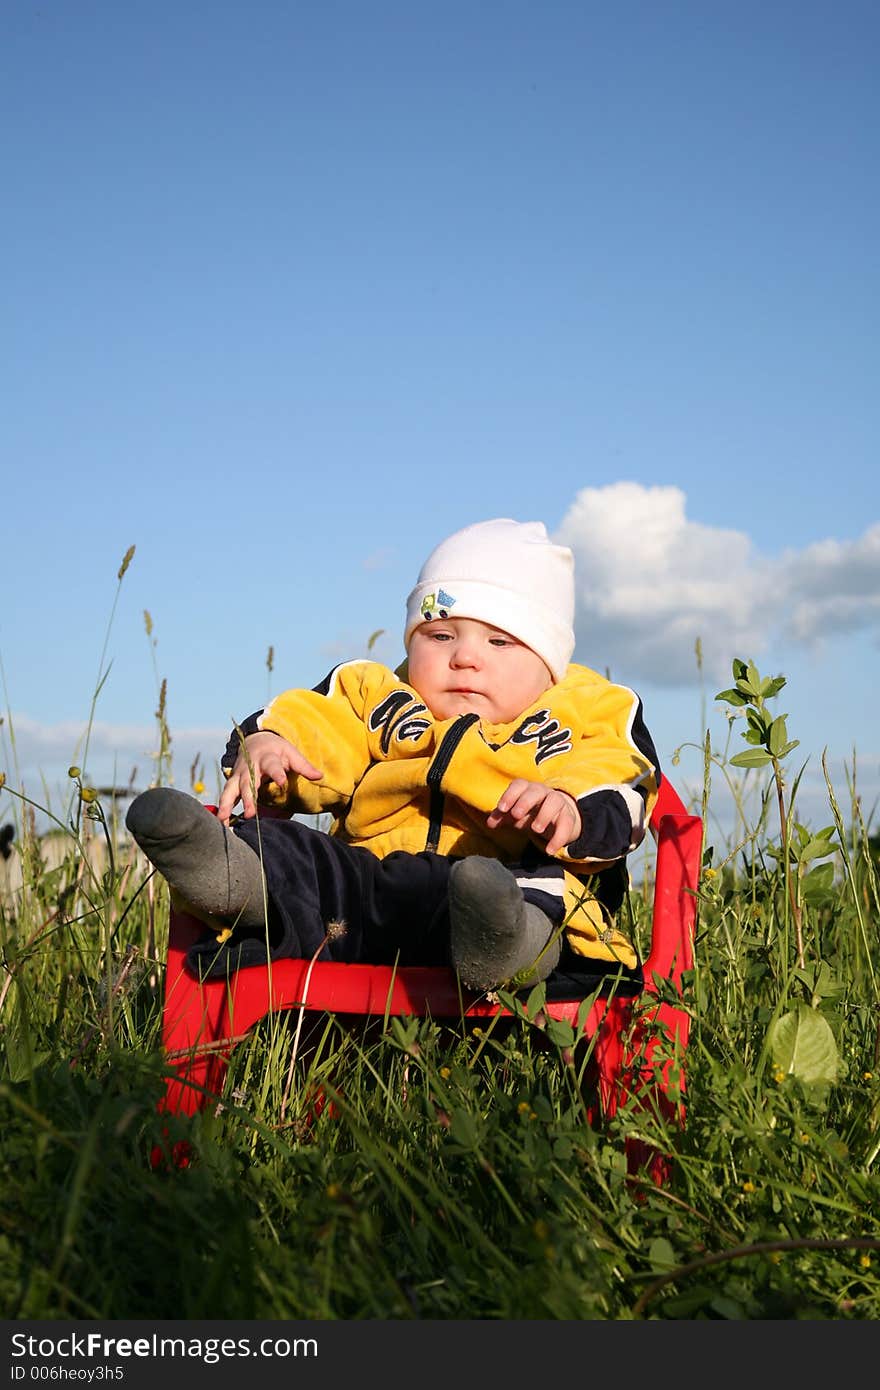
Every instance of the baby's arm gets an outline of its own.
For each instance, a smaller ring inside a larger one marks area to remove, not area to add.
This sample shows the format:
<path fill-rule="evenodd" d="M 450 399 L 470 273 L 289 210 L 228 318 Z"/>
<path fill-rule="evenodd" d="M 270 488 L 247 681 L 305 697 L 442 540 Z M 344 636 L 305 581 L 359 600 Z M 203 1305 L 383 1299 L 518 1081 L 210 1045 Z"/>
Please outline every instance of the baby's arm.
<path fill-rule="evenodd" d="M 286 786 L 288 774 L 301 775 L 312 781 L 320 780 L 322 773 L 296 746 L 280 735 L 266 731 L 247 735 L 235 761 L 220 798 L 217 811 L 218 818 L 228 826 L 231 812 L 240 799 L 244 818 L 253 818 L 257 811 L 254 793 L 265 783 L 272 782 L 282 789 Z"/>
<path fill-rule="evenodd" d="M 527 829 L 546 841 L 545 848 L 548 855 L 555 855 L 582 834 L 582 818 L 574 797 L 560 789 L 551 788 L 541 783 L 519 778 L 511 782 L 487 818 L 487 825 L 491 830 L 505 824 L 511 825 L 520 830 Z"/>

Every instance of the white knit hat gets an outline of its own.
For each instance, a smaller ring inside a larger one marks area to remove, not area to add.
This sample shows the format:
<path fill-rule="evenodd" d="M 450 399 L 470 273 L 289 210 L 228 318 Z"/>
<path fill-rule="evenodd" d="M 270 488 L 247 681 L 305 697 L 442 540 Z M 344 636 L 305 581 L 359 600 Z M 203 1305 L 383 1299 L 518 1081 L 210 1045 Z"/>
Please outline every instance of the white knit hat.
<path fill-rule="evenodd" d="M 542 522 L 520 523 L 504 518 L 473 524 L 443 540 L 428 557 L 408 598 L 404 643 L 408 647 L 413 630 L 425 620 L 459 617 L 477 619 L 510 633 L 542 657 L 557 682 L 563 678 L 574 648 L 574 564 L 572 550 L 552 543 Z"/>

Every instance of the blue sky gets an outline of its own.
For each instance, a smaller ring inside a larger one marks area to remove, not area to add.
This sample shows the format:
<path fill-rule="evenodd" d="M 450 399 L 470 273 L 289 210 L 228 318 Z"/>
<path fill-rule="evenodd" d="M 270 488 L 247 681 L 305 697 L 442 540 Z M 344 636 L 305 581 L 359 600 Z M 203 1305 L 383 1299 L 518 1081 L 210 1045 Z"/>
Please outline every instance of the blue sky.
<path fill-rule="evenodd" d="M 116 601 L 86 770 L 97 781 L 150 782 L 158 681 L 165 680 L 178 786 L 199 754 L 211 788 L 225 730 L 285 685 L 314 684 L 334 662 L 366 651 L 396 665 L 406 596 L 427 553 L 450 530 L 494 515 L 541 521 L 575 548 L 579 579 L 578 659 L 640 690 L 663 763 L 708 726 L 721 746 L 727 725 L 712 701 L 738 655 L 789 678 L 778 704 L 807 764 L 804 798 L 821 788 L 820 754 L 827 747 L 840 795 L 854 748 L 866 813 L 880 792 L 880 743 L 875 726 L 880 614 L 878 299 L 880 92 L 876 79 L 880 10 L 859 0 L 746 3 L 368 3 L 10 0 L 0 11 L 4 279 L 2 453 L 4 765 L 37 799 L 81 753 L 77 738 L 89 714 L 124 551 L 137 546 Z"/>

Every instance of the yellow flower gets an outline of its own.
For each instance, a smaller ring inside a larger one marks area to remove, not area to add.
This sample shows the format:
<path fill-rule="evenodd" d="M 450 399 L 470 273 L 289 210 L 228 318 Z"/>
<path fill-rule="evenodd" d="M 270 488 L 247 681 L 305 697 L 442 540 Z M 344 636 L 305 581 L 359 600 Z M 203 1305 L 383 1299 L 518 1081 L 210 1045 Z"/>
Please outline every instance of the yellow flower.
<path fill-rule="evenodd" d="M 865 1071 L 863 1074 L 863 1080 L 868 1081 L 873 1080 L 873 1072 L 869 1071 Z"/>
<path fill-rule="evenodd" d="M 326 1188 L 326 1196 L 332 1200 L 337 1198 L 340 1193 L 340 1189 L 339 1185 L 335 1183 L 331 1183 Z"/>
<path fill-rule="evenodd" d="M 80 792 L 81 800 L 86 803 L 92 803 L 96 801 L 98 793 L 94 787 L 83 787 Z"/>
<path fill-rule="evenodd" d="M 779 1065 L 774 1069 L 773 1078 L 777 1084 L 781 1084 L 785 1078 L 785 1072 Z"/>
<path fill-rule="evenodd" d="M 518 1113 L 522 1115 L 529 1112 L 531 1108 L 527 1102 L 523 1101 L 518 1104 Z"/>
<path fill-rule="evenodd" d="M 76 779 L 80 777 L 81 773 L 80 767 L 76 765 L 71 765 L 68 769 L 68 776 L 72 779 Z"/>
<path fill-rule="evenodd" d="M 449 1078 L 451 1075 L 451 1069 L 446 1066 L 441 1067 L 439 1074 L 444 1080 Z"/>
<path fill-rule="evenodd" d="M 810 1138 L 809 1134 L 803 1132 L 799 1135 L 801 1144 L 807 1144 L 810 1142 Z"/>
<path fill-rule="evenodd" d="M 742 1191 L 747 1194 L 751 1194 L 756 1191 L 756 1187 L 754 1183 L 748 1180 L 742 1183 Z"/>
<path fill-rule="evenodd" d="M 205 784 L 200 780 L 193 783 L 193 791 L 195 795 L 202 795 L 205 790 Z"/>
<path fill-rule="evenodd" d="M 860 1266 L 864 1269 L 870 1268 L 872 1263 L 871 1255 L 864 1251 L 860 1257 Z"/>
<path fill-rule="evenodd" d="M 711 880 L 717 876 L 717 870 L 713 868 L 709 867 L 709 868 L 704 869 L 704 878 Z"/>

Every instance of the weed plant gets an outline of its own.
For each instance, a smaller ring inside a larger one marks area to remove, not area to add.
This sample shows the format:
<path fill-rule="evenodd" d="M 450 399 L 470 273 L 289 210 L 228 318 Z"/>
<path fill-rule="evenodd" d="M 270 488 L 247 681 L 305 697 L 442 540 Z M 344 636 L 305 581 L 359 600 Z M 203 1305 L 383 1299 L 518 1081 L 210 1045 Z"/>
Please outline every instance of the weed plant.
<path fill-rule="evenodd" d="M 845 817 L 828 782 L 828 826 L 810 829 L 798 820 L 792 739 L 769 705 L 785 684 L 737 660 L 733 686 L 717 696 L 745 732 L 745 750 L 717 752 L 706 735 L 697 807 L 709 825 L 713 780 L 758 788 L 759 812 L 750 826 L 742 803 L 736 844 L 706 845 L 699 891 L 695 970 L 686 979 L 685 1003 L 692 1017 L 683 1127 L 627 1101 L 610 1121 L 589 1123 L 589 1071 L 569 1029 L 541 1029 L 517 1018 L 451 1030 L 429 1020 L 381 1019 L 357 1028 L 330 1016 L 298 1028 L 296 1011 L 267 1020 L 233 1053 L 222 1100 L 190 1118 L 157 1115 L 166 1070 L 159 1042 L 168 896 L 75 766 L 69 812 L 55 822 L 66 843 L 60 862 L 48 869 L 25 796 L 7 780 L 0 819 L 15 818 L 23 887 L 0 902 L 0 1304 L 11 1319 L 875 1319 L 880 1313 L 880 1096 L 877 865 L 855 797 Z M 627 1173 L 624 1140 L 633 1135 L 674 1158 L 666 1186 Z M 630 896 L 634 930 L 643 952 L 649 940 L 650 878 Z M 193 1145 L 190 1166 L 151 1165 L 152 1151 L 182 1139 Z M 157 778 L 170 776 L 170 734 L 163 727 Z M 109 847 L 99 869 L 88 851 L 95 836 Z"/>

